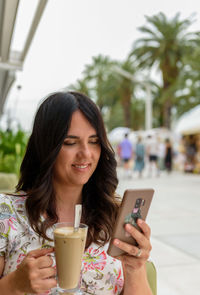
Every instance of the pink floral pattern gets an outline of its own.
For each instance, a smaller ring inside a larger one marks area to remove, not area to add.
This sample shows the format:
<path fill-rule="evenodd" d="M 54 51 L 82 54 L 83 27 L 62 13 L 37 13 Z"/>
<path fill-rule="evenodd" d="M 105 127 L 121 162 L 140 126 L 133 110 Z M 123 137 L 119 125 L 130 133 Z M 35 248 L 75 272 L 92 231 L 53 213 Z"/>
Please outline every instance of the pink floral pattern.
<path fill-rule="evenodd" d="M 2 195 L 0 197 L 0 256 L 5 256 L 5 266 L 3 276 L 16 269 L 21 263 L 29 251 L 39 248 L 45 248 L 54 246 L 53 242 L 46 241 L 41 241 L 30 226 L 25 211 L 25 201 L 27 197 L 19 196 Z M 83 294 L 104 295 L 119 295 L 122 291 L 124 279 L 121 262 L 107 255 L 107 249 L 108 245 L 101 247 L 93 243 L 84 253 L 82 267 L 82 288 Z M 52 291 L 49 291 L 39 295 L 50 295 Z M 48 233 L 51 238 L 52 236 L 52 229 L 49 229 Z"/>
<path fill-rule="evenodd" d="M 24 253 L 20 253 L 17 259 L 17 269 L 18 267 L 24 259 L 26 256 Z"/>
<path fill-rule="evenodd" d="M 106 255 L 105 251 L 101 251 L 98 249 L 94 249 L 93 247 L 89 247 L 91 248 L 87 249 L 83 257 L 83 273 L 87 272 L 90 269 L 95 270 L 103 270 L 106 264 Z"/>

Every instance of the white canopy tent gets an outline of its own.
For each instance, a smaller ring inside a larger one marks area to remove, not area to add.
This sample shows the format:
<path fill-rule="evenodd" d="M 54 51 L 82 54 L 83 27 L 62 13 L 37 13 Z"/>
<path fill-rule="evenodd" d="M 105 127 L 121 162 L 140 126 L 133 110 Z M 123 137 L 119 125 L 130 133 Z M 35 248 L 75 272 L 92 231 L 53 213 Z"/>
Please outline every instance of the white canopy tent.
<path fill-rule="evenodd" d="M 129 128 L 125 127 L 118 127 L 116 128 L 115 128 L 108 133 L 108 137 L 110 141 L 113 145 L 116 145 L 120 143 L 124 137 L 124 136 L 127 132 L 129 135 L 129 137 L 128 137 L 133 144 L 135 144 L 137 141 L 138 136 L 143 137 L 141 138 L 145 141 L 149 135 L 158 139 L 158 138 L 162 140 L 163 141 L 167 138 L 173 139 L 174 135 L 171 131 L 165 128 L 154 128 L 147 130 L 143 130 L 133 131 Z"/>
<path fill-rule="evenodd" d="M 194 134 L 200 133 L 200 105 L 197 106 L 186 113 L 180 117 L 175 127 L 175 132 L 181 134 L 185 135 Z"/>
<path fill-rule="evenodd" d="M 108 137 L 111 142 L 117 142 L 121 141 L 124 137 L 127 132 L 129 134 L 131 130 L 130 128 L 124 127 L 118 127 L 116 128 L 115 128 L 111 131 L 108 133 Z"/>

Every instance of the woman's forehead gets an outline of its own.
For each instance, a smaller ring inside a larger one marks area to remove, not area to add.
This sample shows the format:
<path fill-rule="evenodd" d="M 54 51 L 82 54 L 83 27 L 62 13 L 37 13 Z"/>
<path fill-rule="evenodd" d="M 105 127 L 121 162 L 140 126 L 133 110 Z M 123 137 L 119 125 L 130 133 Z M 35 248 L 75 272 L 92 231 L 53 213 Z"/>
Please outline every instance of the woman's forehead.
<path fill-rule="evenodd" d="M 72 116 L 70 125 L 68 130 L 67 135 L 75 135 L 80 133 L 81 135 L 83 132 L 87 133 L 91 133 L 91 135 L 95 135 L 97 132 L 95 129 L 85 116 L 80 110 L 78 110 L 74 112 Z"/>

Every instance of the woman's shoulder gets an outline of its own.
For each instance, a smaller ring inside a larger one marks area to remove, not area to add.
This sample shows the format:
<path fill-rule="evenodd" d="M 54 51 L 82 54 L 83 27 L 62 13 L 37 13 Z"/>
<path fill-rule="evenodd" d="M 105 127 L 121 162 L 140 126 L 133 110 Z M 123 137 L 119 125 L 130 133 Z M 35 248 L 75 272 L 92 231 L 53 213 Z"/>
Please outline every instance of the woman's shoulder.
<path fill-rule="evenodd" d="M 24 209 L 24 207 L 25 201 L 27 197 L 24 193 L 20 192 L 19 193 L 7 194 L 0 194 L 0 214 L 1 218 L 3 215 L 11 215 L 15 212 Z"/>

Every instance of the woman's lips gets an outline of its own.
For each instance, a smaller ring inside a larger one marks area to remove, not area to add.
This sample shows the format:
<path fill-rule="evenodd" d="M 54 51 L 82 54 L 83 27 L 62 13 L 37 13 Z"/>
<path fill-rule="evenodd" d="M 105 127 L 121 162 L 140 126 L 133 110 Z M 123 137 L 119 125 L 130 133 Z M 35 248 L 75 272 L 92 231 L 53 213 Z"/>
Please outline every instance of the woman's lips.
<path fill-rule="evenodd" d="M 86 171 L 87 167 L 88 169 L 91 164 L 87 163 L 89 164 L 72 164 L 73 167 L 80 171 L 84 171 L 85 169 Z"/>

